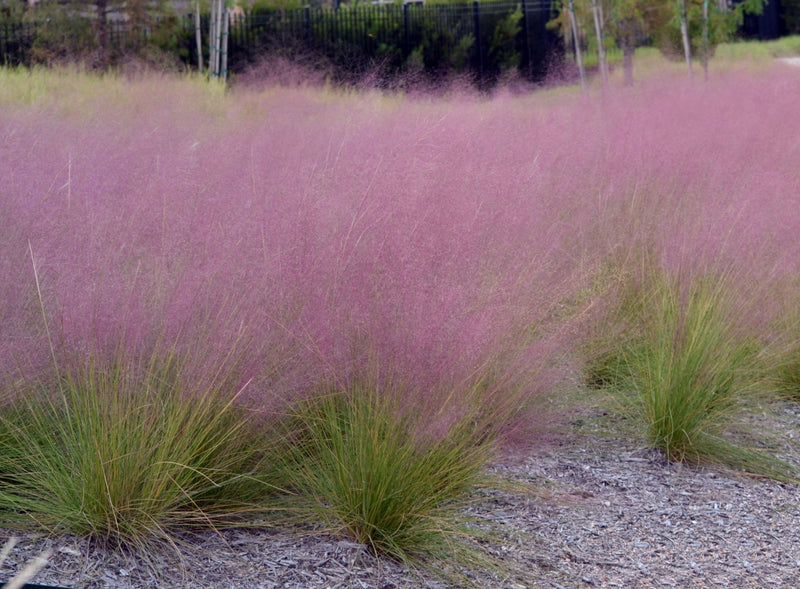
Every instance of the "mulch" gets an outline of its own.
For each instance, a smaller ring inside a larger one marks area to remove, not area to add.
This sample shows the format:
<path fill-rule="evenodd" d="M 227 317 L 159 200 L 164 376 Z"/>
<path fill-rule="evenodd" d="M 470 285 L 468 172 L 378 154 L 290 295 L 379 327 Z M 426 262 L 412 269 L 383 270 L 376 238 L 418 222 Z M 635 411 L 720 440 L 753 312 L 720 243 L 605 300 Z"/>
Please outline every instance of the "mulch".
<path fill-rule="evenodd" d="M 570 431 L 553 443 L 507 457 L 492 467 L 493 472 L 530 488 L 530 493 L 502 490 L 485 492 L 469 514 L 498 530 L 498 540 L 485 548 L 513 571 L 506 579 L 484 570 L 471 573 L 476 585 L 487 589 L 624 587 L 633 588 L 800 587 L 800 487 L 745 475 L 718 466 L 695 466 L 667 463 L 660 453 L 643 447 L 637 438 L 608 432 L 599 413 L 575 419 Z M 179 558 L 173 553 L 148 558 L 106 550 L 96 543 L 80 538 L 24 536 L 0 570 L 0 581 L 5 580 L 46 547 L 54 552 L 46 568 L 31 582 L 74 588 L 208 588 L 443 589 L 447 585 L 427 574 L 406 570 L 395 562 L 375 558 L 362 546 L 348 540 L 305 530 L 248 529 L 201 533 L 185 539 Z M 787 405 L 753 418 L 755 427 L 768 427 L 779 434 L 777 445 L 770 450 L 795 464 L 800 464 L 797 429 L 800 419 L 796 406 Z M 11 535 L 8 530 L 0 530 L 0 537 Z"/>

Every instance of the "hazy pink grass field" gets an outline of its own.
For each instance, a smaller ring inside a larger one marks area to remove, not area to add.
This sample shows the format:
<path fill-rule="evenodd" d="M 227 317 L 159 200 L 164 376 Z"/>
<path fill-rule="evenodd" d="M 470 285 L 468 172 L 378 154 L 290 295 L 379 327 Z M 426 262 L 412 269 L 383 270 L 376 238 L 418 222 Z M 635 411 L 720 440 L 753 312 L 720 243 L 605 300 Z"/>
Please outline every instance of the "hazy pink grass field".
<path fill-rule="evenodd" d="M 625 260 L 644 247 L 656 253 L 666 266 L 730 268 L 741 274 L 743 308 L 760 311 L 754 328 L 783 312 L 785 282 L 796 277 L 800 260 L 800 73 L 787 68 L 719 74 L 707 84 L 668 79 L 586 98 L 568 94 L 427 97 L 409 98 L 297 88 L 234 91 L 222 98 L 187 82 L 154 78 L 92 87 L 5 106 L 0 114 L 0 368 L 7 380 L 45 375 L 51 360 L 35 279 L 38 275 L 47 323 L 58 354 L 71 359 L 87 352 L 112 353 L 116 344 L 148 351 L 158 339 L 172 342 L 202 370 L 211 369 L 235 344 L 243 359 L 242 382 L 253 378 L 248 397 L 256 405 L 311 389 L 324 380 L 357 378 L 367 373 L 400 382 L 411 398 L 434 406 L 448 394 L 482 382 L 501 403 L 521 391 L 530 398 L 550 391 L 585 336 L 584 323 L 602 308 L 604 288 L 595 279 L 610 260 Z"/>

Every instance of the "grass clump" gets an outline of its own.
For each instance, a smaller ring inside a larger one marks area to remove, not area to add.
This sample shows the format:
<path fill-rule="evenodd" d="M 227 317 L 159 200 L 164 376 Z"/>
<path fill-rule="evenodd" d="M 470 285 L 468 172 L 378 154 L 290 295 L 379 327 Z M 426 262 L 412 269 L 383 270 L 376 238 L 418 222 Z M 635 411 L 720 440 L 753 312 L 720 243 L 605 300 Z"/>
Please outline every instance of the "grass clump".
<path fill-rule="evenodd" d="M 625 407 L 641 426 L 648 444 L 662 451 L 669 461 L 696 463 L 716 462 L 756 474 L 781 479 L 792 478 L 791 466 L 740 445 L 730 433 L 737 423 L 737 415 L 754 401 L 761 375 L 758 364 L 759 345 L 737 327 L 729 281 L 718 276 L 675 277 L 665 273 L 655 272 L 639 285 L 638 298 L 629 293 L 624 308 L 635 315 L 626 319 L 632 330 L 617 349 L 604 352 L 592 365 L 591 378 L 598 384 L 617 392 Z"/>
<path fill-rule="evenodd" d="M 670 460 L 696 462 L 713 454 L 726 420 L 741 401 L 739 372 L 749 352 L 738 343 L 729 326 L 721 288 L 708 279 L 699 279 L 691 284 L 686 293 L 681 292 L 681 285 L 670 279 L 655 282 L 651 296 L 652 314 L 646 320 L 642 341 L 626 348 L 623 353 L 624 364 L 629 368 L 630 383 L 637 396 L 637 403 L 647 426 L 647 438 L 651 445 L 662 450 Z"/>
<path fill-rule="evenodd" d="M 800 401 L 800 341 L 795 343 L 778 353 L 772 375 L 772 383 L 774 388 L 779 395 L 796 401 Z"/>
<path fill-rule="evenodd" d="M 466 527 L 460 512 L 475 486 L 485 481 L 484 467 L 492 455 L 492 438 L 468 416 L 461 417 L 438 432 L 420 426 L 420 422 L 433 422 L 429 415 L 421 419 L 418 411 L 404 406 L 394 394 L 382 394 L 373 387 L 357 385 L 344 390 L 334 388 L 296 404 L 287 422 L 284 470 L 290 488 L 296 492 L 295 513 L 300 520 L 320 522 L 332 533 L 345 535 L 369 547 L 375 554 L 395 559 L 410 567 L 447 562 L 445 569 L 453 571 L 453 563 L 472 566 L 485 560 L 470 545 L 470 537 L 477 534 Z"/>
<path fill-rule="evenodd" d="M 265 487 L 252 475 L 259 459 L 244 413 L 234 405 L 235 395 L 227 388 L 224 369 L 202 383 L 192 382 L 184 370 L 186 363 L 172 355 L 155 353 L 144 362 L 119 351 L 110 361 L 94 358 L 78 367 L 63 371 L 55 386 L 40 385 L 17 391 L 16 398 L 0 412 L 0 437 L 4 451 L 0 453 L 0 517 L 5 525 L 41 527 L 49 531 L 91 536 L 112 544 L 143 550 L 161 544 L 173 544 L 177 532 L 237 523 L 242 514 L 251 511 Z"/>

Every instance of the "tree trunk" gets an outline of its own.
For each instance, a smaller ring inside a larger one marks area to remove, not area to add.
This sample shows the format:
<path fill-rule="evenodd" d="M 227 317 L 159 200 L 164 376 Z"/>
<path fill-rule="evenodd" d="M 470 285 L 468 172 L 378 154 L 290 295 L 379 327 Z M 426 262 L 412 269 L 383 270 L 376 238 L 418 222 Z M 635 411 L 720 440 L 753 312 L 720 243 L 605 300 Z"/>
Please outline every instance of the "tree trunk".
<path fill-rule="evenodd" d="M 581 87 L 585 93 L 587 90 L 586 79 L 582 56 L 578 35 L 578 30 L 574 8 L 574 0 L 569 0 L 569 9 L 570 19 L 574 43 L 576 59 L 578 64 Z"/>
<path fill-rule="evenodd" d="M 215 43 L 216 35 L 216 13 L 217 15 L 216 4 L 217 0 L 212 0 L 209 18 L 209 39 L 208 43 L 209 47 L 209 57 L 208 68 L 209 76 L 215 76 L 216 47 Z"/>
<path fill-rule="evenodd" d="M 605 19 L 603 11 L 603 6 L 601 0 L 597 0 L 597 4 L 600 24 L 601 24 L 601 31 L 604 30 Z M 608 62 L 607 51 L 606 53 L 604 44 L 603 43 L 603 52 L 605 71 L 606 79 L 607 81 L 610 71 Z"/>
<path fill-rule="evenodd" d="M 623 56 L 624 86 L 628 87 L 633 86 L 634 82 L 633 61 L 634 53 L 635 49 L 633 43 L 631 43 L 629 39 L 624 39 L 621 45 Z"/>
<path fill-rule="evenodd" d="M 693 74 L 692 70 L 691 47 L 688 32 L 688 24 L 687 17 L 686 0 L 679 0 L 680 20 L 680 27 L 684 50 L 685 58 L 690 79 Z"/>
<path fill-rule="evenodd" d="M 708 81 L 709 77 L 708 70 L 708 63 L 710 50 L 709 37 L 709 0 L 703 0 L 703 27 L 702 50 L 702 62 L 704 73 L 704 80 Z"/>
<path fill-rule="evenodd" d="M 601 76 L 602 83 L 604 88 L 608 83 L 608 73 L 603 41 L 602 27 L 601 22 L 601 17 L 599 12 L 597 0 L 592 0 L 592 9 L 598 46 L 597 48 L 598 56 L 598 60 Z"/>

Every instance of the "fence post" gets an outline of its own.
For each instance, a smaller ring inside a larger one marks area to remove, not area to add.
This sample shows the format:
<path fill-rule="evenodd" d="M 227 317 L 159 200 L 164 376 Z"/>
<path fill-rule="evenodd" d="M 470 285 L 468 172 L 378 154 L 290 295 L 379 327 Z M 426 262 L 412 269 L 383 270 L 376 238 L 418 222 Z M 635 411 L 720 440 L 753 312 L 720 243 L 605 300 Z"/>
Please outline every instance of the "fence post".
<path fill-rule="evenodd" d="M 411 51 L 410 47 L 409 16 L 409 3 L 403 3 L 403 16 L 404 38 L 404 58 L 407 59 Z"/>
<path fill-rule="evenodd" d="M 480 13 L 479 2 L 478 0 L 474 0 L 473 3 L 474 31 L 475 29 L 475 43 L 478 60 L 478 72 L 479 78 L 483 78 L 483 59 L 481 43 L 480 26 Z"/>
<path fill-rule="evenodd" d="M 525 50 L 527 65 L 527 76 L 529 80 L 532 80 L 532 59 L 530 43 L 529 20 L 528 9 L 527 11 L 526 0 L 521 0 L 521 7 L 523 15 L 523 27 L 522 32 L 524 36 Z"/>
<path fill-rule="evenodd" d="M 309 48 L 311 47 L 311 33 L 310 10 L 310 6 L 306 5 L 304 8 L 304 21 L 305 31 L 306 43 Z"/>
<path fill-rule="evenodd" d="M 102 65 L 104 67 L 108 67 L 109 57 L 108 30 L 108 4 L 107 0 L 97 0 L 95 7 L 96 11 L 96 28 L 98 43 L 100 49 Z"/>

